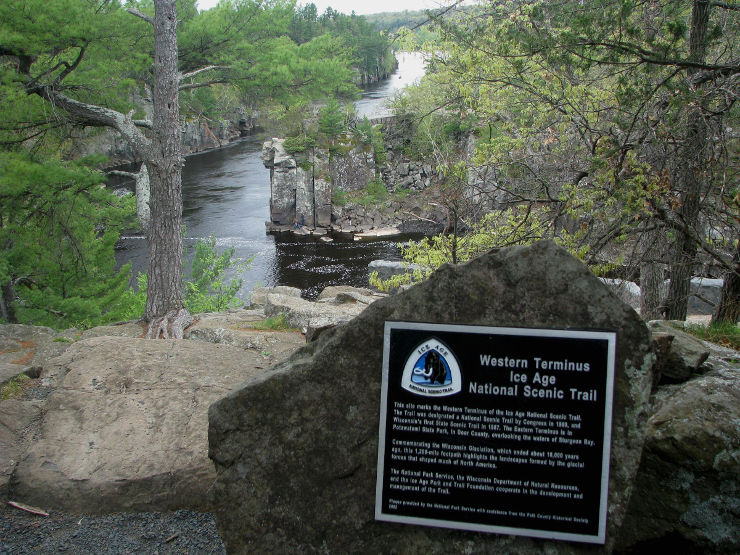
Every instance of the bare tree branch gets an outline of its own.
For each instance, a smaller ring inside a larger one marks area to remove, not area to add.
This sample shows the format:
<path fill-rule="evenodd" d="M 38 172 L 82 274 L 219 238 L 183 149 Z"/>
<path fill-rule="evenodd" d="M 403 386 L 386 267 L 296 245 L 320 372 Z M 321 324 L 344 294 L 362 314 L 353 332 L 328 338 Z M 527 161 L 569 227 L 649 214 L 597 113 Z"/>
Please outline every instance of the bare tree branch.
<path fill-rule="evenodd" d="M 153 18 L 135 9 L 131 8 L 127 8 L 127 11 L 131 14 L 142 19 L 152 25 L 154 25 L 154 21 Z"/>
<path fill-rule="evenodd" d="M 181 91 L 199 88 L 207 87 L 216 84 L 222 84 L 234 82 L 226 79 L 225 79 L 219 79 L 200 83 L 194 83 L 180 84 L 178 89 Z"/>
<path fill-rule="evenodd" d="M 180 81 L 187 79 L 192 78 L 202 73 L 213 70 L 221 70 L 232 69 L 228 66 L 211 65 L 204 67 L 198 69 L 181 75 L 180 77 Z"/>

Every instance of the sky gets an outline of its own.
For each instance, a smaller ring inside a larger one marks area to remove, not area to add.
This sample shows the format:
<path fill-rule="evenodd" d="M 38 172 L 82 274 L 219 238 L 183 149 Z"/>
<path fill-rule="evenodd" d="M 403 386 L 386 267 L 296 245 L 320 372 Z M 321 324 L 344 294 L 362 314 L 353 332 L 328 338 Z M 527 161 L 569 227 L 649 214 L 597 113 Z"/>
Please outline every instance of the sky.
<path fill-rule="evenodd" d="M 297 0 L 297 4 L 303 4 L 314 3 L 317 7 L 318 14 L 323 14 L 328 6 L 335 10 L 349 15 L 354 10 L 356 14 L 362 15 L 385 12 L 398 12 L 406 10 L 412 11 L 437 8 L 444 5 L 449 5 L 453 0 Z M 216 5 L 219 0 L 198 0 L 199 9 L 207 9 Z"/>

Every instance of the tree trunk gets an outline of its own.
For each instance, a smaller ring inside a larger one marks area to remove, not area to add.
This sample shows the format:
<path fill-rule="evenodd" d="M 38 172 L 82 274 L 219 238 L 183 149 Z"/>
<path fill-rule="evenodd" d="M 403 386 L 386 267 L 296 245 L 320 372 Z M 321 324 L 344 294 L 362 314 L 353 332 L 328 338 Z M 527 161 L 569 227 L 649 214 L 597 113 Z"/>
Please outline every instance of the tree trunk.
<path fill-rule="evenodd" d="M 725 276 L 720 301 L 717 310 L 712 319 L 712 323 L 729 323 L 736 324 L 740 318 L 740 242 L 739 240 L 734 254 L 732 263 L 734 267 L 733 271 L 728 272 Z"/>
<path fill-rule="evenodd" d="M 659 238 L 661 234 L 656 230 L 644 232 L 641 236 L 640 286 L 641 292 L 640 303 L 641 317 L 647 321 L 662 317 L 660 309 L 663 295 L 663 279 L 662 264 L 658 262 L 659 252 Z"/>
<path fill-rule="evenodd" d="M 5 321 L 10 324 L 18 323 L 17 318 L 13 304 L 15 300 L 15 295 L 12 277 L 10 282 L 1 286 L 0 307 L 0 314 Z"/>
<path fill-rule="evenodd" d="M 124 176 L 135 180 L 135 191 L 137 219 L 142 230 L 148 235 L 151 220 L 150 199 L 150 185 L 149 174 L 146 164 L 142 164 L 139 171 L 135 173 L 117 170 L 109 171 L 107 174 Z"/>
<path fill-rule="evenodd" d="M 179 86 L 176 5 L 175 0 L 155 0 L 154 34 L 155 38 L 154 61 L 153 110 L 153 126 L 154 134 L 149 156 L 145 163 L 148 171 L 151 190 L 151 222 L 148 235 L 148 247 L 149 263 L 147 299 L 144 318 L 150 321 L 148 336 L 182 337 L 180 326 L 184 309 L 182 275 L 183 270 L 182 247 L 182 198 L 181 175 L 183 160 L 181 151 L 178 90 Z"/>
<path fill-rule="evenodd" d="M 708 128 L 700 103 L 691 103 L 688 108 L 686 133 L 683 145 L 679 150 L 679 158 L 676 169 L 676 181 L 680 197 L 679 220 L 685 228 L 697 230 L 699 220 L 701 196 L 706 183 L 707 145 Z M 667 319 L 685 320 L 690 289 L 690 282 L 697 251 L 697 244 L 689 233 L 679 231 L 670 265 L 670 284 L 665 306 Z M 708 0 L 694 0 L 691 27 L 689 60 L 700 62 L 705 59 L 705 48 L 710 6 Z M 697 73 L 698 69 L 691 69 L 686 73 L 691 87 L 692 77 Z"/>

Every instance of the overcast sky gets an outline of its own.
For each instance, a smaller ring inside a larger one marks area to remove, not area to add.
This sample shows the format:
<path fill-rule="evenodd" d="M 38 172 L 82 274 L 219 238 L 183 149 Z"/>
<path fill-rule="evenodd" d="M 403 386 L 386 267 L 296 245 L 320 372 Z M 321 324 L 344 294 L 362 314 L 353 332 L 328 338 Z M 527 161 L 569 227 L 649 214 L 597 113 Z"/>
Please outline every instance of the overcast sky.
<path fill-rule="evenodd" d="M 302 4 L 315 3 L 319 14 L 324 13 L 327 7 L 331 7 L 335 10 L 349 15 L 353 10 L 359 15 L 386 12 L 397 12 L 407 10 L 411 11 L 437 8 L 444 5 L 448 5 L 455 0 L 334 0 L 315 0 L 311 1 L 298 0 L 296 4 Z M 207 9 L 216 5 L 219 0 L 198 0 L 199 9 Z"/>

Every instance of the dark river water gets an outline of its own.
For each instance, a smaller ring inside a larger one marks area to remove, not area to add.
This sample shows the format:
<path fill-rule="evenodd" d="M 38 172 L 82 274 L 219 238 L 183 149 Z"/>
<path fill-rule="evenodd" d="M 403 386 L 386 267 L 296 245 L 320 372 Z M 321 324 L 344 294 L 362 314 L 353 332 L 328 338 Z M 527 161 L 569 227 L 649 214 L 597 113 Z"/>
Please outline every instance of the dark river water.
<path fill-rule="evenodd" d="M 269 235 L 265 233 L 265 222 L 269 217 L 269 201 L 270 195 L 269 172 L 263 165 L 260 156 L 262 139 L 246 138 L 223 148 L 189 156 L 183 171 L 183 213 L 186 255 L 198 239 L 215 238 L 218 249 L 235 248 L 235 260 L 242 262 L 252 259 L 250 263 L 236 273 L 244 282 L 239 296 L 246 301 L 255 285 L 286 285 L 300 288 L 306 298 L 313 298 L 327 285 L 345 285 L 366 286 L 369 272 L 367 266 L 373 259 L 399 259 L 398 239 L 361 242 L 338 238 L 331 242 L 285 234 Z M 386 81 L 366 91 L 356 104 L 359 115 L 375 115 L 384 113 L 383 101 L 397 90 L 421 77 L 424 67 L 419 57 L 399 54 L 399 70 Z M 121 238 L 116 254 L 119 265 L 131 261 L 135 273 L 147 270 L 146 238 L 130 234 Z"/>

